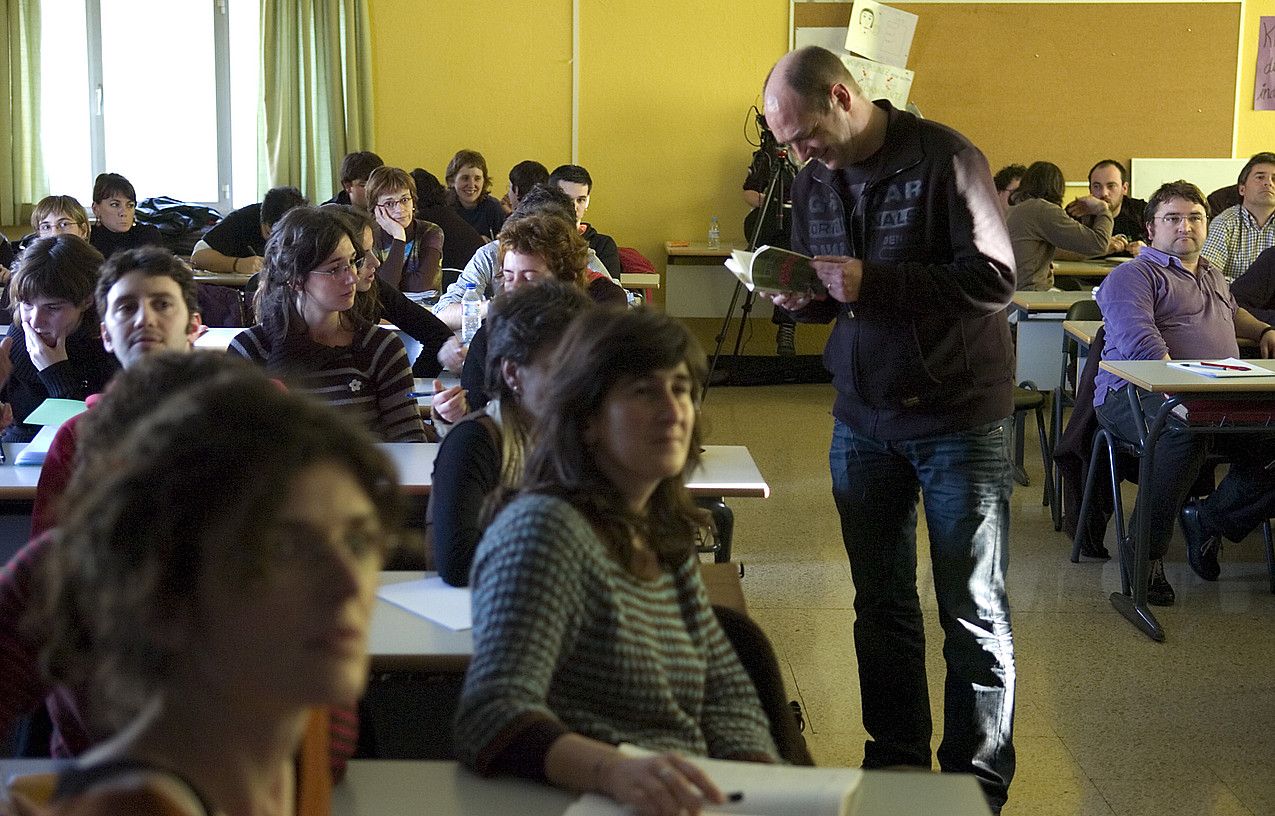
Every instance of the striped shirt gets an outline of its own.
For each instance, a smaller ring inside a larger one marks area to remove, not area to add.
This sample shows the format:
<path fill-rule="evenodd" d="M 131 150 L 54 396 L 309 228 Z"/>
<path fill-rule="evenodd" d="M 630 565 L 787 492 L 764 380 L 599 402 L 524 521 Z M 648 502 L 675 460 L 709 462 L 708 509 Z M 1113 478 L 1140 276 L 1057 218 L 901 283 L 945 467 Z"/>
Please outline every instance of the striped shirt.
<path fill-rule="evenodd" d="M 267 371 L 284 379 L 290 387 L 313 395 L 360 423 L 385 442 L 425 442 L 424 427 L 415 399 L 410 396 L 414 384 L 406 350 L 395 332 L 378 326 L 356 327 L 354 341 L 350 346 L 334 348 L 317 344 L 305 337 L 290 336 L 282 348 L 274 348 L 263 326 L 259 324 L 239 333 L 230 344 L 229 351 L 263 365 Z"/>
<path fill-rule="evenodd" d="M 775 758 L 777 753 L 755 690 L 711 610 L 695 556 L 655 579 L 636 578 L 615 560 L 586 519 L 565 500 L 529 493 L 516 498 L 498 516 L 479 543 L 472 572 L 474 655 L 466 677 L 457 716 L 455 745 L 460 758 L 481 772 L 510 771 L 543 776 L 543 757 L 557 738 L 571 731 L 611 744 L 628 742 L 652 749 L 728 758 Z"/>
<path fill-rule="evenodd" d="M 1226 209 L 1212 220 L 1200 254 L 1215 268 L 1221 270 L 1229 283 L 1244 273 L 1262 251 L 1275 245 L 1275 212 L 1260 226 L 1256 218 L 1241 204 Z"/>

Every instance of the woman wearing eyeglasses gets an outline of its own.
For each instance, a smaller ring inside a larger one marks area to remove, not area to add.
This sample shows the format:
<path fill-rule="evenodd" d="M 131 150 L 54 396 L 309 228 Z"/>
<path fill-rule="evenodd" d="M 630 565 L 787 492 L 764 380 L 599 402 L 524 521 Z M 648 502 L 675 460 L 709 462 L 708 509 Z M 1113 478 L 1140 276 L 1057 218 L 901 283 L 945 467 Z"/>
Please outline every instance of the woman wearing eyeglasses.
<path fill-rule="evenodd" d="M 424 427 L 412 393 L 413 379 L 405 348 L 394 331 L 371 324 L 352 312 L 363 254 L 356 246 L 358 238 L 340 215 L 314 208 L 294 207 L 277 223 L 266 246 L 256 306 L 258 323 L 237 335 L 228 350 L 259 363 L 294 389 L 308 392 L 362 423 L 383 441 L 425 441 Z"/>
<path fill-rule="evenodd" d="M 415 184 L 411 177 L 400 168 L 384 166 L 373 171 L 369 177 L 366 189 L 373 216 L 378 226 L 374 249 L 380 262 L 379 276 L 403 292 L 421 292 L 438 289 L 441 276 L 441 263 L 444 240 L 443 230 L 433 223 L 416 218 Z"/>
<path fill-rule="evenodd" d="M 1010 200 L 1012 204 L 1006 217 L 1006 223 L 1015 258 L 1018 290 L 1049 290 L 1054 286 L 1052 263 L 1057 250 L 1061 249 L 1086 257 L 1094 257 L 1106 254 L 1112 231 L 1113 217 L 1107 202 L 1093 196 L 1080 197 L 1063 209 L 1064 181 L 1061 169 L 1053 163 L 1040 161 L 1032 164 L 1023 175 L 1018 189 Z"/>

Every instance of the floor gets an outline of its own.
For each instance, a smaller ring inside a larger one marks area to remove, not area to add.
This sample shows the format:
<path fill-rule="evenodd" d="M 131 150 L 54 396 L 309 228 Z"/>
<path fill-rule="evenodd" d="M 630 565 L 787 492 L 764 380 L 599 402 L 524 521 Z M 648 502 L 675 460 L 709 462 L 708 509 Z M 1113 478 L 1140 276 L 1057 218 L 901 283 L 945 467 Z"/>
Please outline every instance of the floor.
<path fill-rule="evenodd" d="M 1222 579 L 1208 584 L 1190 572 L 1180 540 L 1173 545 L 1165 568 L 1178 596 L 1176 606 L 1156 612 L 1168 635 L 1164 643 L 1153 643 L 1118 616 L 1106 598 L 1120 586 L 1115 562 L 1071 564 L 1069 540 L 1053 530 L 1048 509 L 1041 506 L 1041 465 L 1033 431 L 1027 431 L 1027 469 L 1033 485 L 1014 490 L 1009 581 L 1018 670 L 1015 740 L 1019 765 L 1005 813 L 1039 816 L 1173 816 L 1177 814 L 1275 816 L 1275 595 L 1268 594 L 1260 536 L 1225 549 Z M 807 719 L 807 739 L 819 763 L 859 765 L 866 735 L 862 730 L 851 633 L 853 589 L 831 498 L 827 462 L 833 392 L 829 385 L 714 388 L 704 407 L 709 443 L 748 445 L 773 491 L 768 500 L 738 499 L 731 502 L 736 515 L 735 559 L 745 564 L 744 588 L 751 615 L 766 629 L 776 647 L 794 699 L 800 700 Z M 931 700 L 941 726 L 941 644 L 922 528 L 919 538 L 922 603 L 927 612 Z"/>

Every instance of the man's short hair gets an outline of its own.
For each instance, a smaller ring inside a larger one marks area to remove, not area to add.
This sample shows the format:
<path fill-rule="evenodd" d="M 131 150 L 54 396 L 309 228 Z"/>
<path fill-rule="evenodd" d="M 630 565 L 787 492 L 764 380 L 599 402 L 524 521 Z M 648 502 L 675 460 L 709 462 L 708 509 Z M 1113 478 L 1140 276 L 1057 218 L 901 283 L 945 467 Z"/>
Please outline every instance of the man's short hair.
<path fill-rule="evenodd" d="M 1119 161 L 1112 159 L 1105 159 L 1096 163 L 1089 171 L 1086 178 L 1089 179 L 1095 171 L 1103 167 L 1108 166 L 1117 168 L 1120 178 L 1122 184 L 1128 183 L 1128 175 L 1125 166 Z"/>
<path fill-rule="evenodd" d="M 554 184 L 547 183 L 534 186 L 521 196 L 518 205 L 509 217 L 514 218 L 537 213 L 544 213 L 556 216 L 575 225 L 576 221 L 574 205 L 570 197 Z"/>
<path fill-rule="evenodd" d="M 272 226 L 287 212 L 297 206 L 306 206 L 308 202 L 302 193 L 295 187 L 285 186 L 273 188 L 267 191 L 261 203 L 260 214 L 260 221 L 263 226 Z"/>
<path fill-rule="evenodd" d="M 780 78 L 802 103 L 803 109 L 818 112 L 827 112 L 831 106 L 830 90 L 834 84 L 845 84 L 855 95 L 862 96 L 862 92 L 847 68 L 835 54 L 818 46 L 808 46 L 792 52 L 784 75 Z M 773 77 L 773 70 L 767 78 L 767 85 Z"/>
<path fill-rule="evenodd" d="M 91 302 L 98 271 L 104 260 L 102 254 L 79 236 L 63 234 L 36 240 L 27 247 L 17 261 L 10 282 L 10 294 L 12 303 L 31 302 L 40 297 L 64 300 L 79 307 Z"/>
<path fill-rule="evenodd" d="M 549 179 L 549 173 L 546 167 L 538 161 L 526 160 L 515 165 L 509 172 L 509 181 L 512 187 L 521 195 L 536 185 L 544 183 Z"/>
<path fill-rule="evenodd" d="M 1251 157 L 1241 170 L 1238 177 L 1238 184 L 1244 184 L 1253 167 L 1259 164 L 1268 164 L 1275 165 L 1275 153 L 1263 151 L 1255 154 Z"/>
<path fill-rule="evenodd" d="M 131 182 L 126 177 L 116 173 L 103 173 L 98 175 L 95 181 L 92 196 L 93 203 L 97 204 L 117 195 L 136 204 L 137 200 L 135 189 Z"/>
<path fill-rule="evenodd" d="M 199 311 L 196 286 L 191 268 L 165 248 L 154 246 L 145 246 L 116 252 L 101 266 L 95 290 L 95 298 L 99 316 L 105 317 L 109 290 L 124 276 L 136 272 L 146 277 L 168 277 L 177 283 L 188 312 L 193 315 Z"/>
<path fill-rule="evenodd" d="M 358 181 L 366 181 L 373 170 L 384 165 L 383 159 L 372 151 L 359 151 L 347 154 L 342 161 L 340 169 L 340 181 L 342 185 Z"/>
<path fill-rule="evenodd" d="M 1161 205 L 1174 198 L 1180 198 L 1201 205 L 1204 209 L 1206 217 L 1210 214 L 1210 209 L 1207 199 L 1198 186 L 1183 179 L 1162 184 L 1148 199 L 1144 212 L 1144 219 L 1146 224 L 1152 224 Z"/>
<path fill-rule="evenodd" d="M 583 184 L 591 193 L 592 179 L 586 169 L 582 166 L 570 164 L 564 164 L 554 169 L 548 178 L 549 183 L 555 186 L 560 182 Z"/>
<path fill-rule="evenodd" d="M 998 192 L 1004 192 L 1014 180 L 1020 180 L 1026 171 L 1026 166 L 1019 164 L 1010 164 L 997 171 L 993 178 L 995 187 Z"/>
<path fill-rule="evenodd" d="M 50 215 L 62 216 L 70 219 L 82 227 L 85 233 L 89 233 L 89 223 L 85 209 L 75 197 L 67 195 L 49 195 L 37 202 L 32 211 L 31 218 L 31 225 L 33 229 L 38 231 L 40 223 Z"/>

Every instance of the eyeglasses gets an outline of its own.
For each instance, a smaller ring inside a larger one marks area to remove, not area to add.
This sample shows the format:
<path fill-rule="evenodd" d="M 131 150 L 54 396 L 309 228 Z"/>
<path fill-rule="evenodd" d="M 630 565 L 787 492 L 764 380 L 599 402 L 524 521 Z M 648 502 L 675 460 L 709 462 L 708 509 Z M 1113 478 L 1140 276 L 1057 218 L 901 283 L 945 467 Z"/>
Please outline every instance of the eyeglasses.
<path fill-rule="evenodd" d="M 332 278 L 348 271 L 353 270 L 356 274 L 364 269 L 368 259 L 368 253 L 365 253 L 350 261 L 341 262 L 338 264 L 329 268 L 312 270 L 310 274 Z"/>
<path fill-rule="evenodd" d="M 410 194 L 406 194 L 401 197 L 396 199 L 383 200 L 378 203 L 379 206 L 389 209 L 396 207 L 404 209 L 410 208 L 412 204 L 412 198 Z"/>
<path fill-rule="evenodd" d="M 58 220 L 55 224 L 41 222 L 38 226 L 38 232 L 42 234 L 55 232 L 55 230 L 59 232 L 66 232 L 78 226 L 78 222 L 68 219 Z"/>
<path fill-rule="evenodd" d="M 1192 226 L 1202 226 L 1207 220 L 1205 214 L 1201 213 L 1191 213 L 1185 215 L 1173 213 L 1154 217 L 1169 226 L 1176 227 L 1185 221 Z"/>

